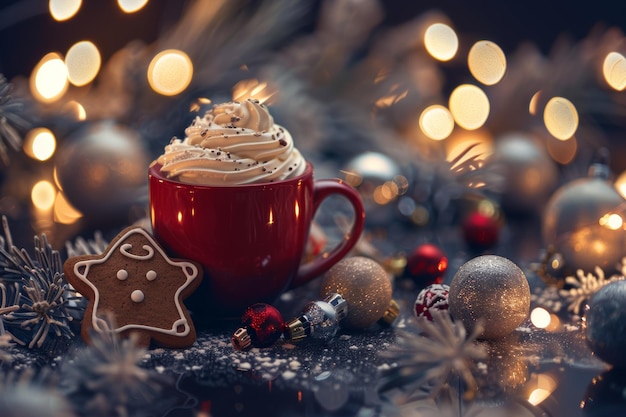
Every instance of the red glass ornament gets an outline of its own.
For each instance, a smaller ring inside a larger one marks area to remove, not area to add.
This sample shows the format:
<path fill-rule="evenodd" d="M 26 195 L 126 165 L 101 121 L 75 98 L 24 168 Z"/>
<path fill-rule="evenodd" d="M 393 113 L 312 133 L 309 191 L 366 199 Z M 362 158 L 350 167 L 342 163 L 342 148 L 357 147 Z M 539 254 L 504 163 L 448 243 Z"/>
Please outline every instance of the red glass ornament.
<path fill-rule="evenodd" d="M 443 251 L 437 245 L 427 243 L 419 246 L 414 249 L 407 259 L 407 263 L 405 271 L 405 275 L 413 279 L 420 288 L 433 284 L 441 284 L 448 265 L 448 260 Z"/>
<path fill-rule="evenodd" d="M 449 286 L 445 284 L 433 284 L 420 291 L 414 303 L 414 313 L 416 317 L 425 317 L 431 321 L 433 320 L 431 312 L 435 310 L 448 310 L 449 305 L 448 300 L 449 290 Z"/>
<path fill-rule="evenodd" d="M 467 216 L 462 225 L 463 238 L 470 248 L 478 250 L 484 250 L 492 247 L 496 245 L 499 239 L 500 229 L 500 225 L 498 221 L 495 217 L 483 214 L 479 212 L 475 212 Z"/>
<path fill-rule="evenodd" d="M 242 325 L 247 331 L 250 337 L 253 346 L 261 348 L 273 345 L 281 336 L 285 328 L 285 323 L 279 311 L 274 307 L 265 303 L 257 303 L 247 308 L 242 317 Z"/>

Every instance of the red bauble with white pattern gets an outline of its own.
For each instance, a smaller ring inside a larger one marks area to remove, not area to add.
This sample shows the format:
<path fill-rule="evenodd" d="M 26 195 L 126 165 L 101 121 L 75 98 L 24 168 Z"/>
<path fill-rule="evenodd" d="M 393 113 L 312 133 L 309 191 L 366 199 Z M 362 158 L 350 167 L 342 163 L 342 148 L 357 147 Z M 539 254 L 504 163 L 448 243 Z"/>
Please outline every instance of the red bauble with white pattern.
<path fill-rule="evenodd" d="M 448 305 L 449 286 L 445 284 L 432 284 L 420 291 L 415 301 L 414 308 L 414 313 L 416 317 L 426 317 L 427 319 L 432 321 L 432 316 L 431 312 L 437 310 L 448 310 L 449 303 Z"/>

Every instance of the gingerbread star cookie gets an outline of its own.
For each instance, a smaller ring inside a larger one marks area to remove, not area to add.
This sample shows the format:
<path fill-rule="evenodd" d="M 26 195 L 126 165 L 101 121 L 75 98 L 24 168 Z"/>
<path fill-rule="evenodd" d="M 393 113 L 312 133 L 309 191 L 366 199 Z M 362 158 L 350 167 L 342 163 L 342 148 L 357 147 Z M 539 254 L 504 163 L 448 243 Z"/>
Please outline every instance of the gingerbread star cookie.
<path fill-rule="evenodd" d="M 197 262 L 170 258 L 150 234 L 142 228 L 131 226 L 120 232 L 111 242 L 101 255 L 82 255 L 70 258 L 64 264 L 64 272 L 68 282 L 89 301 L 82 321 L 81 336 L 89 344 L 91 331 L 103 332 L 112 330 L 124 337 L 137 332 L 140 345 L 148 346 L 153 342 L 161 346 L 175 348 L 189 347 L 196 341 L 196 332 L 188 311 L 183 302 L 198 286 L 202 278 L 202 268 Z M 107 312 L 115 317 L 116 328 L 109 330 L 106 319 Z"/>

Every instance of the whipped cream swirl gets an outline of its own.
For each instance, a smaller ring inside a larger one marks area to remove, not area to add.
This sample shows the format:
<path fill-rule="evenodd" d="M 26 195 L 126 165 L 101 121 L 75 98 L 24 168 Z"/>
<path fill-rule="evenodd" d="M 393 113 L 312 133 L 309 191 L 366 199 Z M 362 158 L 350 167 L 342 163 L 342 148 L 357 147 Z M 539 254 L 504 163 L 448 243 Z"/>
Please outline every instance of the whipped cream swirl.
<path fill-rule="evenodd" d="M 197 116 L 189 127 L 185 129 L 186 137 L 182 140 L 175 137 L 165 148 L 164 154 L 159 157 L 157 162 L 162 165 L 161 172 L 169 178 L 192 184 L 217 185 L 232 185 L 271 182 L 299 175 L 304 171 L 306 162 L 294 145 L 291 134 L 283 127 L 275 123 L 266 106 L 257 100 L 249 99 L 242 102 L 232 102 L 215 105 L 201 117 Z"/>

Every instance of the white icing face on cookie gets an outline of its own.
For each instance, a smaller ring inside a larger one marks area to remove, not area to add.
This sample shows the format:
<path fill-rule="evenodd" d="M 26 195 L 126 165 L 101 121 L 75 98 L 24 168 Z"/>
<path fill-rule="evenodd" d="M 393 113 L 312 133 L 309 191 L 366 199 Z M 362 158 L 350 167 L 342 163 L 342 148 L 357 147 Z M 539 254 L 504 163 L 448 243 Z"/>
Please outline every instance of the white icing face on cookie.
<path fill-rule="evenodd" d="M 107 289 L 119 287 L 124 289 L 126 298 L 134 305 L 140 307 L 147 306 L 151 303 L 161 303 L 162 300 L 151 300 L 149 295 L 161 279 L 157 271 L 151 268 L 157 257 L 161 257 L 167 264 L 176 268 L 183 279 L 171 297 L 167 297 L 174 305 L 177 317 L 171 317 L 168 323 L 172 327 L 159 327 L 147 325 L 143 323 L 126 323 L 113 330 L 118 333 L 128 330 L 144 330 L 154 333 L 179 337 L 188 335 L 192 328 L 184 313 L 184 307 L 181 303 L 181 294 L 199 274 L 198 268 L 191 262 L 171 260 L 145 230 L 138 228 L 129 230 L 116 241 L 101 258 L 83 260 L 78 262 L 74 265 L 73 272 L 77 278 L 90 287 L 94 294 L 92 313 L 89 319 L 94 329 L 99 332 L 110 330 L 101 313 L 103 306 L 103 294 Z M 103 277 L 101 268 L 97 278 L 90 278 L 90 272 L 109 261 L 113 257 L 128 259 L 129 263 L 134 265 L 134 277 L 127 268 L 118 268 Z M 136 233 L 140 233 L 145 241 L 149 243 L 142 245 L 140 250 L 125 242 L 127 238 Z M 137 267 L 144 264 L 146 268 Z M 104 283 L 106 288 L 101 288 Z"/>

